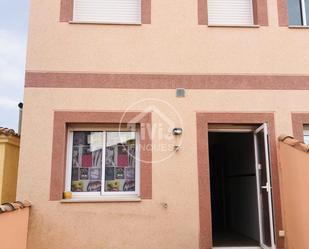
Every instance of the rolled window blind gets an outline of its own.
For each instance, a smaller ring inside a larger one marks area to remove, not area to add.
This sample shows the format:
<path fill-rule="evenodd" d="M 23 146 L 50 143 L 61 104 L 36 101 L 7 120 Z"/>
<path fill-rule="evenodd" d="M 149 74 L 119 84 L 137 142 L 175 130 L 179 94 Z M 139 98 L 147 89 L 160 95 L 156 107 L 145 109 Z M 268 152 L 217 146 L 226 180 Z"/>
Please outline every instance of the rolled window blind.
<path fill-rule="evenodd" d="M 141 0 L 74 0 L 73 21 L 80 22 L 108 23 L 113 24 L 141 24 Z"/>
<path fill-rule="evenodd" d="M 253 13 L 252 0 L 208 0 L 208 23 L 211 25 L 249 25 L 253 25 Z"/>

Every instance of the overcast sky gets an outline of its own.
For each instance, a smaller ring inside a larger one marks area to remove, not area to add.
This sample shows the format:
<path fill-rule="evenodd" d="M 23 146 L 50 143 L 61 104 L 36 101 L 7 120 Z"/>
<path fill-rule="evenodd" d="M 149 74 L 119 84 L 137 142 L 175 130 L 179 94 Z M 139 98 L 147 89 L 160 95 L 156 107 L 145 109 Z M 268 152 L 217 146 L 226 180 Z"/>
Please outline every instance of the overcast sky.
<path fill-rule="evenodd" d="M 17 130 L 18 124 L 18 109 L 17 104 L 23 100 L 24 71 L 25 71 L 26 43 L 27 38 L 28 16 L 28 0 L 0 0 L 0 127 L 8 127 Z"/>

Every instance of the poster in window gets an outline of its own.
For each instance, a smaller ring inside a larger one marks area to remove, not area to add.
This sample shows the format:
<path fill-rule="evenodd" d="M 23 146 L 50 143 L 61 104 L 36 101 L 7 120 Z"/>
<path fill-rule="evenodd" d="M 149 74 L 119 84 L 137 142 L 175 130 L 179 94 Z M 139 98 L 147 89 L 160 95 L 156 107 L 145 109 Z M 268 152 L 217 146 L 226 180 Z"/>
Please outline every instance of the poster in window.
<path fill-rule="evenodd" d="M 72 181 L 71 187 L 71 191 L 74 192 L 83 192 L 84 184 L 84 182 L 82 181 Z"/>
<path fill-rule="evenodd" d="M 114 170 L 116 170 L 115 175 L 116 175 L 116 179 L 124 179 L 124 168 L 120 168 L 118 167 Z"/>
<path fill-rule="evenodd" d="M 88 180 L 89 178 L 89 169 L 87 168 L 80 168 L 80 180 Z"/>
<path fill-rule="evenodd" d="M 106 191 L 111 192 L 115 192 L 120 190 L 120 181 L 118 180 L 113 180 L 111 181 L 107 181 L 106 184 Z"/>
<path fill-rule="evenodd" d="M 115 158 L 114 160 L 115 154 L 115 150 L 113 146 L 110 146 L 106 148 L 106 165 L 107 167 L 111 167 L 115 166 Z"/>
<path fill-rule="evenodd" d="M 98 149 L 100 150 L 93 151 L 92 154 L 92 166 L 95 167 L 101 167 L 102 163 L 102 149 Z"/>
<path fill-rule="evenodd" d="M 100 180 L 101 178 L 101 169 L 99 168 L 91 168 L 90 171 L 90 179 L 93 180 Z"/>
<path fill-rule="evenodd" d="M 73 145 L 86 145 L 87 143 L 87 134 L 88 136 L 89 132 L 74 132 L 73 137 Z"/>
<path fill-rule="evenodd" d="M 135 191 L 135 181 L 133 180 L 126 180 L 123 186 L 123 191 Z"/>
<path fill-rule="evenodd" d="M 101 190 L 101 181 L 91 181 L 88 183 L 87 190 L 89 192 L 100 192 Z"/>
<path fill-rule="evenodd" d="M 129 161 L 128 165 L 132 167 L 136 166 L 135 165 L 135 146 L 130 146 L 129 149 Z"/>
<path fill-rule="evenodd" d="M 118 146 L 117 164 L 118 167 L 124 167 L 128 166 L 128 156 L 127 147 L 125 146 Z"/>
<path fill-rule="evenodd" d="M 125 179 L 135 179 L 135 168 L 131 167 L 126 167 L 125 170 Z"/>
<path fill-rule="evenodd" d="M 77 168 L 72 168 L 72 181 L 78 181 L 79 179 L 79 173 L 78 175 L 79 169 Z"/>
<path fill-rule="evenodd" d="M 106 167 L 105 170 L 105 180 L 114 180 L 115 178 L 115 176 L 114 167 Z"/>
<path fill-rule="evenodd" d="M 92 153 L 84 153 L 82 156 L 82 167 L 91 167 L 92 165 Z"/>
<path fill-rule="evenodd" d="M 80 167 L 81 165 L 80 158 L 79 147 L 74 146 L 76 147 L 73 148 L 72 157 L 72 167 Z"/>

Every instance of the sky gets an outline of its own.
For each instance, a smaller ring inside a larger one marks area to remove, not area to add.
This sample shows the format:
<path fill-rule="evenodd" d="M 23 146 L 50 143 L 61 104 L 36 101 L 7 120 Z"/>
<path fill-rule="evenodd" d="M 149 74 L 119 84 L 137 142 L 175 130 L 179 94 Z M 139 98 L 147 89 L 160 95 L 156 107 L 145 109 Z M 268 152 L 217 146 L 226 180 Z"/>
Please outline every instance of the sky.
<path fill-rule="evenodd" d="M 23 92 L 25 68 L 27 38 L 28 18 L 28 10 L 29 0 L 0 0 L 0 127 L 6 127 L 15 129 L 17 132 L 18 124 L 18 118 L 19 114 L 18 103 L 23 101 Z"/>

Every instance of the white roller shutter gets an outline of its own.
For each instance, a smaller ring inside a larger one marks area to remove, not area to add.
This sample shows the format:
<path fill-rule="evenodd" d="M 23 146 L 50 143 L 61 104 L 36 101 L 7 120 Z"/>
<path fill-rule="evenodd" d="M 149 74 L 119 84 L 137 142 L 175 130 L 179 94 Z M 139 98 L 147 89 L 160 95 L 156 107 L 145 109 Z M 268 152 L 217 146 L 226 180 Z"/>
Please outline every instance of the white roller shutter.
<path fill-rule="evenodd" d="M 100 23 L 123 24 L 141 24 L 141 0 L 74 0 L 73 21 L 78 22 L 89 22 Z"/>
<path fill-rule="evenodd" d="M 208 23 L 211 25 L 253 25 L 253 13 L 252 0 L 208 0 Z"/>

